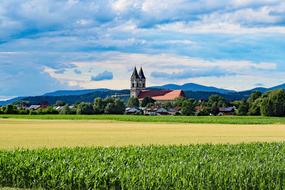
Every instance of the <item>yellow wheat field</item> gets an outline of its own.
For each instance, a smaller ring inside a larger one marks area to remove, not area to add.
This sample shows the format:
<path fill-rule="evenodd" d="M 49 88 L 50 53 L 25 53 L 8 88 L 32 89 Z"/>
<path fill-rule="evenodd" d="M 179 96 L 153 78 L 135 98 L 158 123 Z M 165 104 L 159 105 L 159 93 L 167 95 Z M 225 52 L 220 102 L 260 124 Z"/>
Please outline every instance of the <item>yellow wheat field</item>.
<path fill-rule="evenodd" d="M 240 125 L 218 124 L 178 124 L 156 123 L 143 123 L 129 122 L 107 121 L 73 121 L 51 120 L 24 120 L 2 119 L 0 122 L 0 149 L 27 148 L 52 147 L 65 147 L 88 146 L 114 146 L 141 145 L 158 144 L 160 145 L 179 144 L 214 143 L 231 143 L 254 142 L 268 142 L 285 141 L 285 125 Z"/>

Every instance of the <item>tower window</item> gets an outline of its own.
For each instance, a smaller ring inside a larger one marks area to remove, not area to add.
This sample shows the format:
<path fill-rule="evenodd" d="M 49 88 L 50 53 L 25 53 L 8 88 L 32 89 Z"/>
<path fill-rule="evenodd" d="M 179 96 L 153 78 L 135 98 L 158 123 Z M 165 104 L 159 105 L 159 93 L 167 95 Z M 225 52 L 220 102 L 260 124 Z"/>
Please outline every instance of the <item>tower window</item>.
<path fill-rule="evenodd" d="M 132 88 L 136 87 L 135 86 L 133 82 L 132 84 Z"/>

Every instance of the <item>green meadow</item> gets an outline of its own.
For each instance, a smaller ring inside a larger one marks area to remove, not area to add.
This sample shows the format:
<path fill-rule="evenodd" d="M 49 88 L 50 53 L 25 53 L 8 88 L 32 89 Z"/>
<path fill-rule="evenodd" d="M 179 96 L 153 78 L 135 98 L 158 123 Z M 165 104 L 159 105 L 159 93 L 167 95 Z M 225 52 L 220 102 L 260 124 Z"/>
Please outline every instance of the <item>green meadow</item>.
<path fill-rule="evenodd" d="M 130 115 L 0 115 L 0 118 L 5 119 L 29 119 L 52 120 L 101 120 L 118 121 L 141 122 L 157 122 L 178 123 L 196 123 L 219 124 L 285 124 L 285 117 L 274 117 L 252 116 L 152 116 Z"/>

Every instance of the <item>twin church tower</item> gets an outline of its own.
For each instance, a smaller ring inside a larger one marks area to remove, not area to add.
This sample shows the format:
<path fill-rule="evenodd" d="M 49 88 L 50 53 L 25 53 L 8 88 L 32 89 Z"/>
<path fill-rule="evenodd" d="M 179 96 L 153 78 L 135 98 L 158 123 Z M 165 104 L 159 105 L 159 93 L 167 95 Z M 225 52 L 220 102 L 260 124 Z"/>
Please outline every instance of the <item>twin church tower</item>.
<path fill-rule="evenodd" d="M 136 68 L 137 67 L 135 67 L 130 80 L 131 84 L 130 95 L 132 97 L 138 98 L 140 101 L 147 97 L 149 97 L 156 101 L 163 102 L 172 102 L 181 97 L 185 97 L 184 91 L 180 90 L 146 90 L 146 79 L 142 68 L 141 67 L 138 73 Z"/>
<path fill-rule="evenodd" d="M 135 67 L 133 72 L 131 76 L 131 91 L 130 96 L 133 97 L 137 97 L 135 98 L 139 97 L 140 92 L 145 89 L 146 85 L 146 79 L 142 68 L 141 67 L 138 74 L 137 70 L 136 67 Z"/>

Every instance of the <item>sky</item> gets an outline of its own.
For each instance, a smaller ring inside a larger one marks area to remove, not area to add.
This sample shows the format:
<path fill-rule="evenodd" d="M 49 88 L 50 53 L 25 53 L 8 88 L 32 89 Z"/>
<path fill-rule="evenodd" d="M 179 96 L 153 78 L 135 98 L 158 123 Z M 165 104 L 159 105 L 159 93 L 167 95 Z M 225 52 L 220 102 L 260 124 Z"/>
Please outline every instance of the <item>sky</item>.
<path fill-rule="evenodd" d="M 39 0 L 0 0 L 0 99 L 6 99 L 17 96 L 40 95 L 50 91 L 68 89 L 92 89 L 97 88 L 128 89 L 130 85 L 130 76 L 134 67 L 143 67 L 147 80 L 148 86 L 176 83 L 176 84 L 193 83 L 235 90 L 245 90 L 259 86 L 268 87 L 280 84 L 285 82 L 285 0 L 279 0 Z"/>

